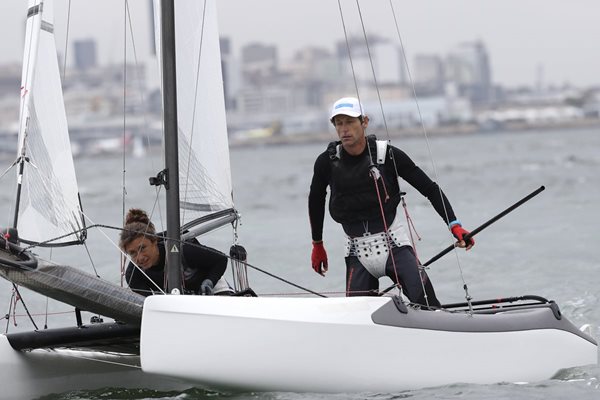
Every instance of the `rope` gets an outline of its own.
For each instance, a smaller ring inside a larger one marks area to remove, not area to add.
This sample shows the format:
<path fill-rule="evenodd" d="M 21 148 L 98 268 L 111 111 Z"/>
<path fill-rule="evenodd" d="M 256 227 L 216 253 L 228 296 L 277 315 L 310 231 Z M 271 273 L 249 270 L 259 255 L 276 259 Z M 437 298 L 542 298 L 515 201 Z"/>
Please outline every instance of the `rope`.
<path fill-rule="evenodd" d="M 439 182 L 439 178 L 436 166 L 430 144 L 427 131 L 425 125 L 419 103 L 414 82 L 406 55 L 406 54 L 395 11 L 392 0 L 389 0 L 389 2 L 393 17 L 398 38 L 400 43 L 402 54 L 412 91 L 419 118 L 420 123 L 432 165 L 434 175 L 436 182 Z M 463 284 L 463 288 L 465 291 L 467 302 L 470 302 L 470 296 L 468 292 L 467 286 L 457 250 L 454 248 L 454 252 L 460 277 Z M 444 209 L 446 220 L 448 220 L 448 214 L 445 202 L 442 201 L 442 205 Z M 438 185 L 439 195 L 441 199 L 443 200 L 443 195 L 440 184 Z M 452 242 L 454 242 L 454 237 L 449 231 L 449 236 Z"/>
<path fill-rule="evenodd" d="M 310 289 L 303 287 L 292 282 L 260 268 L 254 265 L 244 261 L 236 260 L 242 263 L 245 267 L 249 267 L 257 271 L 304 291 L 321 297 L 327 297 Z M 110 230 L 137 232 L 135 231 L 131 231 L 124 228 L 101 224 L 94 224 L 84 228 L 46 241 L 39 244 L 31 245 L 23 249 L 22 252 L 27 251 L 40 245 L 49 243 L 55 240 L 58 240 L 64 237 L 83 231 L 87 229 L 97 228 L 112 229 Z M 167 239 L 168 237 L 156 234 L 144 233 L 147 236 L 157 238 L 163 238 Z M 186 245 L 206 248 L 207 247 L 195 243 L 185 242 Z M 170 239 L 180 244 L 184 241 L 171 238 Z M 224 254 L 216 250 L 208 248 L 210 250 L 222 254 Z M 230 259 L 233 257 L 224 255 Z M 157 288 L 162 291 L 158 286 Z M 119 249 L 123 253 L 123 252 Z"/>
<path fill-rule="evenodd" d="M 124 20 L 123 43 L 124 58 L 123 67 L 123 113 L 122 152 L 122 220 L 125 220 L 125 200 L 127 192 L 126 187 L 126 151 L 125 147 L 126 139 L 126 103 L 127 95 L 126 97 L 127 89 L 127 22 L 128 4 L 128 0 L 124 1 Z"/>
<path fill-rule="evenodd" d="M 358 12 L 366 47 L 375 87 L 380 107 L 382 113 L 383 121 L 386 133 L 387 133 L 388 141 L 390 137 L 387 122 L 384 111 L 381 96 L 373 62 L 372 58 L 368 39 L 364 22 L 361 9 L 358 0 L 356 2 Z"/>
<path fill-rule="evenodd" d="M 439 177 L 437 171 L 426 128 L 424 122 L 414 83 L 406 55 L 394 7 L 391 0 L 390 5 L 398 38 L 400 43 L 402 54 L 411 86 L 420 122 L 433 168 L 435 180 L 439 182 Z M 381 95 L 378 84 L 368 38 L 360 5 L 358 0 L 356 0 L 356 4 L 370 64 L 372 74 L 387 137 L 389 143 L 391 143 L 390 134 L 383 106 Z M 359 102 L 360 103 L 357 80 L 353 64 L 346 27 L 341 6 L 340 1 L 338 0 L 338 6 L 341 18 L 352 71 L 353 78 Z M 402 199 L 403 206 L 409 229 L 412 244 L 416 255 L 416 247 L 412 232 L 414 225 L 406 206 L 406 202 Z M 463 273 L 456 249 L 455 251 L 457 262 L 462 282 L 466 292 L 467 298 L 469 298 Z M 398 172 L 396 161 L 393 155 L 393 151 L 390 151 L 390 157 L 393 163 L 396 174 Z M 448 219 L 448 213 L 445 202 L 442 200 L 442 205 L 447 221 Z M 381 198 L 376 180 L 375 183 L 381 208 Z M 427 296 L 424 285 L 423 280 L 421 279 L 422 286 L 426 301 L 427 303 Z M 439 197 L 443 200 L 443 192 L 438 184 Z M 383 223 L 386 228 L 387 222 L 383 213 Z M 371 149 L 367 144 L 370 157 L 372 158 Z M 395 262 L 392 254 L 392 260 L 395 270 Z M 398 181 L 399 189 L 401 185 L 399 177 Z M 419 275 L 423 271 L 419 268 Z M 417 236 L 416 230 L 413 230 Z M 453 239 L 452 235 L 449 236 Z"/>
<path fill-rule="evenodd" d="M 374 184 L 376 189 L 381 214 L 385 232 L 386 232 L 385 236 L 393 266 L 397 287 L 401 287 L 400 281 L 397 270 L 396 266 L 395 259 L 393 252 L 392 242 L 390 237 L 387 233 L 389 229 L 388 224 L 386 219 L 382 201 L 379 189 L 377 182 L 376 172 L 379 175 L 379 171 L 374 166 L 376 173 L 372 169 L 371 174 L 374 180 Z M 385 187 L 384 179 L 380 176 L 381 179 L 384 186 Z"/>
<path fill-rule="evenodd" d="M 379 102 L 388 139 L 388 142 L 391 142 L 384 111 L 378 84 L 370 50 L 368 39 L 360 6 L 358 0 L 356 0 L 356 4 L 358 11 L 364 38 L 370 63 L 372 73 Z M 378 168 L 372 163 L 373 157 L 372 152 L 366 137 L 366 130 L 363 130 L 367 149 L 371 163 L 371 174 L 374 180 L 374 185 L 377 192 L 378 201 L 381 211 L 382 221 L 384 225 L 385 232 L 388 232 L 388 225 L 383 208 L 383 204 L 377 183 L 377 177 L 373 170 Z M 361 107 L 361 114 L 364 114 L 358 88 L 358 83 L 355 72 L 352 59 L 348 36 L 341 6 L 340 1 L 338 0 L 338 6 L 343 27 L 347 49 L 352 71 L 353 78 L 360 109 Z M 386 234 L 386 239 L 390 252 L 390 256 L 392 261 L 397 287 L 401 287 L 396 265 L 395 258 L 392 249 L 389 236 Z M 394 168 L 397 176 L 397 169 L 395 161 L 393 157 L 393 152 L 389 151 L 394 164 Z M 383 178 L 381 178 L 386 192 L 386 201 L 389 196 Z M 400 189 L 400 183 L 398 178 L 399 191 Z M 346 291 L 349 292 L 349 287 Z"/>
<path fill-rule="evenodd" d="M 13 317 L 14 317 L 16 309 L 17 302 L 20 301 L 23 306 L 25 311 L 29 318 L 35 329 L 38 330 L 38 328 L 34 321 L 32 316 L 19 291 L 17 285 L 13 283 L 13 290 L 15 294 L 12 298 L 13 298 L 14 302 L 13 313 Z M 16 327 L 16 320 L 14 320 L 14 324 Z"/>
<path fill-rule="evenodd" d="M 200 69 L 204 36 L 205 21 L 207 1 L 205 0 L 203 6 L 201 26 L 201 31 L 196 70 L 196 76 L 194 94 L 194 99 L 192 116 L 189 145 L 186 169 L 186 177 L 185 188 L 182 200 L 187 201 L 188 189 L 192 157 L 192 144 L 194 137 L 195 120 L 198 95 L 199 91 Z M 185 216 L 186 210 L 184 207 L 182 218 L 185 222 Z"/>
<path fill-rule="evenodd" d="M 355 89 L 357 96 L 358 101 L 359 99 L 359 107 L 361 107 L 361 114 L 363 114 L 362 105 L 360 98 L 356 76 L 350 47 L 349 42 L 347 31 L 340 0 L 338 0 L 338 6 L 342 25 L 345 38 L 346 46 L 349 58 L 351 68 L 354 81 Z"/>

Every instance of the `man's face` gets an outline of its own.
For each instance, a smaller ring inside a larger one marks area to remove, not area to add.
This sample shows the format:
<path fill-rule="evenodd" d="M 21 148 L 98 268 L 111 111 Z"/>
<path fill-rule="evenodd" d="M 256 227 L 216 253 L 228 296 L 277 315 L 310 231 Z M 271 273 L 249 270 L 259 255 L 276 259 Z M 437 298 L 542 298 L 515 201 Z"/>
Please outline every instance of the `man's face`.
<path fill-rule="evenodd" d="M 368 119 L 364 116 L 364 122 L 361 123 L 361 120 L 357 117 L 353 117 L 341 114 L 334 117 L 333 122 L 334 125 L 339 138 L 345 148 L 348 148 L 364 143 L 364 134 Z"/>

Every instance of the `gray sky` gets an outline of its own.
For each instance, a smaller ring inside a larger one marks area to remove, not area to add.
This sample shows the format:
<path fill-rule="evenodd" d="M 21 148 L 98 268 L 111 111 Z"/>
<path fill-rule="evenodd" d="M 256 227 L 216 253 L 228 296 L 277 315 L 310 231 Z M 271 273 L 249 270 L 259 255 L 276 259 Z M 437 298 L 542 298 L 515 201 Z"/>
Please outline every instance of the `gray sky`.
<path fill-rule="evenodd" d="M 534 84 L 538 71 L 543 71 L 544 82 L 558 84 L 569 82 L 576 85 L 600 85 L 600 0 L 391 0 L 398 22 L 400 33 L 412 67 L 412 57 L 418 53 L 437 53 L 444 56 L 454 46 L 464 41 L 482 40 L 489 50 L 494 81 L 504 85 Z M 217 0 L 221 35 L 230 37 L 236 55 L 242 45 L 251 41 L 258 41 L 279 46 L 281 57 L 288 58 L 296 49 L 306 46 L 318 46 L 332 49 L 335 41 L 343 38 L 343 30 L 337 0 Z M 70 39 L 96 37 L 101 62 L 120 61 L 123 55 L 123 0 L 71 0 Z M 22 53 L 26 0 L 0 0 L 0 28 L 2 32 L 2 47 L 0 63 L 21 62 Z M 361 0 L 360 5 L 364 23 L 369 34 L 378 34 L 399 43 L 389 0 Z M 138 57 L 143 60 L 148 55 L 149 45 L 147 0 L 130 0 Z M 64 49 L 68 0 L 55 0 L 56 35 L 59 49 Z M 356 4 L 356 0 L 341 0 L 348 31 L 361 33 Z"/>

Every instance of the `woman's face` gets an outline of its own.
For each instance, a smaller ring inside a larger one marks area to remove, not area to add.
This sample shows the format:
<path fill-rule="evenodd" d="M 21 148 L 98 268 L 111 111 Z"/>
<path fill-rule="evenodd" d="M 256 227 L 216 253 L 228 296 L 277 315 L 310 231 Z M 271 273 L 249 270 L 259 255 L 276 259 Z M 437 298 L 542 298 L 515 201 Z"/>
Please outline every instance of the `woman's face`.
<path fill-rule="evenodd" d="M 159 260 L 159 249 L 156 241 L 144 236 L 139 236 L 128 244 L 124 249 L 127 254 L 136 265 L 145 270 L 157 264 Z"/>

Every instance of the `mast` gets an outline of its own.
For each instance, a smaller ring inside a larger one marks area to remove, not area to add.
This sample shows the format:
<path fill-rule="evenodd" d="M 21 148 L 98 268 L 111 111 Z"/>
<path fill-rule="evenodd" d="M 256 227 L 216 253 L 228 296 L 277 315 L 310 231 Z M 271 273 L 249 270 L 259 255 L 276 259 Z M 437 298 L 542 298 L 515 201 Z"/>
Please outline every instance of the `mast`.
<path fill-rule="evenodd" d="M 166 168 L 165 173 L 165 178 L 167 218 L 166 253 L 167 287 L 168 293 L 177 294 L 181 293 L 180 215 L 179 210 L 180 199 L 179 194 L 178 142 L 176 68 L 174 0 L 161 0 L 161 38 L 163 98 L 164 119 L 165 159 Z"/>
<path fill-rule="evenodd" d="M 18 165 L 16 194 L 14 215 L 12 227 L 16 229 L 18 225 L 19 212 L 21 200 L 22 184 L 24 172 L 24 165 L 26 161 L 26 136 L 28 131 L 29 113 L 29 102 L 31 83 L 34 75 L 32 69 L 29 65 L 35 66 L 37 55 L 37 48 L 39 40 L 41 21 L 38 14 L 42 12 L 43 8 L 43 4 L 32 5 L 30 1 L 27 13 L 27 22 L 26 29 L 31 23 L 31 26 L 26 33 L 29 37 L 29 47 L 25 46 L 25 50 L 22 81 L 22 97 L 20 111 L 20 125 L 19 130 L 20 134 L 19 153 L 17 159 Z"/>
<path fill-rule="evenodd" d="M 12 227 L 17 229 L 19 212 L 20 208 L 22 187 L 22 183 L 24 171 L 24 166 L 26 158 L 25 157 L 25 144 L 23 144 L 21 154 L 18 159 L 18 163 L 19 167 L 17 178 L 17 185 L 15 205 L 13 223 Z"/>

